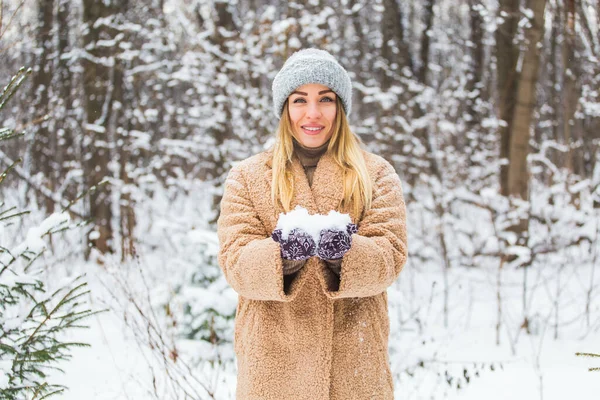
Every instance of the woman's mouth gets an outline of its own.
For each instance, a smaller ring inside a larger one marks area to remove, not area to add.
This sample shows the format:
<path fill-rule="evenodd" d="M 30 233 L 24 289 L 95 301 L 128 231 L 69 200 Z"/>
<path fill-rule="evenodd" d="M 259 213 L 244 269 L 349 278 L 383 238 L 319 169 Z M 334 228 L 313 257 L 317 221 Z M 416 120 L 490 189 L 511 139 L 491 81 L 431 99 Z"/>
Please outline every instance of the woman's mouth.
<path fill-rule="evenodd" d="M 322 132 L 325 128 L 324 126 L 318 125 L 305 125 L 300 127 L 305 134 L 310 135 L 316 135 Z"/>

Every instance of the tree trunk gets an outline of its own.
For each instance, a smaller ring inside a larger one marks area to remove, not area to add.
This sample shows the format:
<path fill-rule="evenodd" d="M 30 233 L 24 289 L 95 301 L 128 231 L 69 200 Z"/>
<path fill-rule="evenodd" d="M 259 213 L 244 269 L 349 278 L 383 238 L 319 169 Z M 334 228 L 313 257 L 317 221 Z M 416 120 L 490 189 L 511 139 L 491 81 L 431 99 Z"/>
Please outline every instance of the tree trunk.
<path fill-rule="evenodd" d="M 360 66 L 364 60 L 367 52 L 365 48 L 365 40 L 361 23 L 359 11 L 351 13 L 350 17 L 352 21 L 352 25 L 356 36 L 356 48 L 358 53 L 357 56 L 357 64 Z M 357 3 L 357 0 L 348 0 L 348 8 L 352 11 L 357 4 L 361 4 L 361 8 L 365 6 L 361 3 Z"/>
<path fill-rule="evenodd" d="M 361 20 L 361 9 L 366 6 L 361 2 L 357 2 L 357 0 L 348 0 L 347 9 L 354 10 L 350 15 L 346 15 L 350 20 L 356 37 L 348 43 L 354 45 L 355 55 L 352 59 L 356 61 L 347 66 L 350 71 L 354 72 L 359 81 L 365 81 L 368 79 L 365 75 L 371 76 L 372 73 L 368 66 L 368 57 L 370 56 L 368 47 L 368 41 L 363 32 L 363 24 Z M 366 116 L 374 114 L 373 105 L 372 103 L 363 104 L 362 100 L 362 96 L 353 96 L 353 100 L 354 104 L 353 109 L 353 115 L 356 120 L 363 120 Z M 361 6 L 356 11 L 355 8 L 357 4 Z"/>
<path fill-rule="evenodd" d="M 483 19 L 479 10 L 482 6 L 479 0 L 469 0 L 470 16 L 470 39 L 471 45 L 470 49 L 471 61 L 469 68 L 467 87 L 467 91 L 473 94 L 477 91 L 477 95 L 468 96 L 467 103 L 467 112 L 470 118 L 467 124 L 469 130 L 473 130 L 481 124 L 481 116 L 476 108 L 477 102 L 481 99 L 483 86 L 482 82 L 483 78 L 484 58 L 483 29 Z"/>
<path fill-rule="evenodd" d="M 134 157 L 132 155 L 132 150 L 131 138 L 129 134 L 133 129 L 133 121 L 125 121 L 125 115 L 123 107 L 119 112 L 120 118 L 115 119 L 120 126 L 116 133 L 124 145 L 118 147 L 119 161 L 119 177 L 122 187 L 119 196 L 119 222 L 121 246 L 121 260 L 124 261 L 136 255 L 135 238 L 136 217 L 135 210 L 135 201 L 130 190 L 126 189 L 135 184 L 131 174 L 135 167 Z M 120 62 L 121 66 L 115 71 L 115 85 L 120 82 L 122 87 L 126 86 L 123 81 L 124 73 L 124 65 Z M 132 95 L 124 96 L 123 89 L 115 90 L 116 94 L 115 99 L 119 98 L 125 100 L 126 96 L 133 103 Z"/>
<path fill-rule="evenodd" d="M 53 66 L 49 56 L 53 52 L 52 35 L 54 0 L 38 0 L 38 28 L 36 36 L 36 44 L 39 54 L 36 58 L 32 80 L 33 99 L 32 116 L 36 119 L 41 119 L 39 124 L 35 125 L 32 149 L 32 157 L 33 174 L 42 173 L 45 178 L 44 184 L 50 191 L 54 191 L 56 179 L 54 161 L 54 157 L 56 153 L 56 137 L 54 129 L 49 129 L 50 118 L 46 118 L 50 112 L 50 93 L 53 71 Z M 39 197 L 38 204 L 44 204 L 48 213 L 54 212 L 54 202 L 47 197 Z"/>
<path fill-rule="evenodd" d="M 595 165 L 600 160 L 597 154 L 600 145 L 598 144 L 600 136 L 600 119 L 591 115 L 577 120 L 577 126 L 576 137 L 582 141 L 582 146 L 573 153 L 573 168 L 575 173 L 587 178 L 592 177 Z M 593 15 L 588 10 L 587 4 L 583 4 L 579 1 L 576 5 L 577 15 L 576 21 L 580 21 L 577 31 L 581 30 L 586 39 L 590 43 L 596 43 L 593 53 L 597 58 L 600 54 L 600 32 L 596 29 L 596 37 L 594 37 L 594 27 L 600 26 L 600 8 L 596 9 L 596 19 L 592 20 Z M 580 97 L 582 94 L 582 87 L 588 78 L 591 86 L 600 87 L 598 83 L 600 79 L 600 66 L 598 62 L 593 63 L 588 67 L 583 67 L 584 62 L 580 57 L 581 62 L 576 63 L 578 74 L 577 72 L 575 81 L 578 85 L 577 92 Z M 600 7 L 600 0 L 596 3 Z"/>
<path fill-rule="evenodd" d="M 499 127 L 500 139 L 500 158 L 508 161 L 510 157 L 510 147 L 509 145 L 515 94 L 516 96 L 516 79 L 515 75 L 518 56 L 518 49 L 513 43 L 516 33 L 520 16 L 519 9 L 519 0 L 500 0 L 498 12 L 499 23 L 495 33 L 496 41 L 496 56 L 497 72 L 498 112 L 499 118 L 504 124 Z M 502 164 L 500 172 L 500 179 L 501 193 L 506 196 L 509 194 L 508 185 L 508 164 Z"/>
<path fill-rule="evenodd" d="M 114 89 L 112 95 L 113 119 L 111 126 L 115 127 L 115 139 L 120 144 L 116 149 L 119 165 L 119 179 L 121 187 L 119 194 L 119 231 L 121 262 L 131 258 L 136 255 L 134 230 L 136 225 L 135 206 L 135 201 L 129 188 L 135 184 L 131 174 L 135 167 L 132 154 L 132 143 L 130 132 L 135 129 L 133 118 L 134 113 L 132 109 L 136 104 L 136 98 L 140 99 L 141 95 L 138 90 L 125 82 L 125 72 L 130 61 L 115 59 L 112 85 Z M 126 23 L 125 14 L 128 8 L 128 0 L 121 0 L 119 3 L 118 18 L 117 22 Z M 129 33 L 125 33 L 124 41 L 130 42 L 134 40 Z"/>
<path fill-rule="evenodd" d="M 559 63 L 557 55 L 558 42 L 558 38 L 560 30 L 561 21 L 560 14 L 560 6 L 556 4 L 553 10 L 553 20 L 551 28 L 550 41 L 550 64 L 551 68 L 550 83 L 549 81 L 552 106 L 552 139 L 559 143 L 560 141 L 558 130 L 559 113 L 560 103 L 560 93 L 561 91 L 559 87 L 560 83 L 559 76 Z M 554 159 L 552 161 L 557 162 Z"/>
<path fill-rule="evenodd" d="M 388 75 L 397 73 L 407 66 L 412 72 L 412 62 L 404 36 L 404 31 L 402 11 L 396 0 L 383 0 L 384 11 L 382 17 L 382 43 L 381 54 L 389 70 L 389 74 L 384 68 L 382 71 L 382 89 L 386 90 L 390 88 L 393 82 L 393 78 Z"/>
<path fill-rule="evenodd" d="M 426 0 L 424 7 L 425 7 L 424 21 L 425 27 L 421 39 L 421 65 L 417 74 L 417 78 L 422 85 L 425 86 L 429 85 L 427 72 L 429 69 L 429 60 L 430 34 L 432 27 L 434 17 L 433 12 L 434 0 Z M 429 159 L 429 173 L 436 175 L 442 181 L 441 171 L 437 162 L 436 153 L 433 148 L 432 139 L 433 141 L 432 133 L 428 132 L 428 128 L 424 126 L 414 129 L 413 136 L 419 140 L 427 150 L 427 156 Z M 423 109 L 419 102 L 415 102 L 413 113 L 413 119 L 419 119 L 425 116 L 427 110 Z M 411 185 L 413 183 L 411 178 Z"/>
<path fill-rule="evenodd" d="M 425 0 L 424 5 L 424 20 L 425 28 L 423 34 L 421 38 L 421 46 L 420 53 L 421 65 L 418 73 L 417 78 L 421 83 L 426 84 L 427 80 L 427 74 L 429 65 L 430 47 L 430 40 L 431 30 L 433 23 L 433 15 L 434 17 L 433 8 L 435 1 L 433 0 Z"/>
<path fill-rule="evenodd" d="M 563 78 L 563 108 L 562 131 L 562 139 L 564 144 L 569 147 L 565 157 L 563 167 L 572 172 L 574 171 L 573 160 L 573 154 L 574 150 L 570 147 L 572 142 L 572 127 L 574 123 L 574 115 L 578 97 L 576 93 L 575 60 L 574 61 L 575 31 L 574 27 L 575 21 L 575 0 L 566 0 L 564 10 L 565 16 L 564 21 L 565 21 L 563 37 L 562 50 Z"/>
<path fill-rule="evenodd" d="M 114 21 L 116 11 L 114 2 L 109 3 L 93 0 L 83 0 L 83 21 L 85 25 L 83 40 L 83 45 L 89 56 L 82 59 L 83 69 L 83 79 L 85 119 L 83 148 L 84 160 L 83 165 L 88 188 L 112 176 L 109 168 L 111 146 L 114 142 L 114 137 L 109 124 L 113 107 L 113 79 L 112 75 L 115 61 L 114 54 L 117 46 L 98 46 L 98 41 L 109 41 L 114 39 L 115 33 L 109 26 L 110 21 Z M 89 197 L 89 209 L 90 217 L 94 222 L 97 233 L 93 236 L 88 238 L 90 246 L 94 247 L 102 254 L 114 252 L 113 241 L 111 189 L 110 185 L 104 185 L 92 192 Z"/>
<path fill-rule="evenodd" d="M 483 28 L 483 18 L 480 11 L 483 7 L 480 0 L 468 0 L 469 10 L 470 42 L 464 54 L 470 54 L 470 62 L 468 67 L 466 89 L 469 94 L 465 100 L 465 108 L 468 118 L 465 122 L 466 126 L 467 135 L 456 135 L 454 141 L 457 143 L 455 148 L 464 148 L 468 146 L 474 154 L 482 151 L 482 137 L 483 133 L 481 129 L 482 111 L 480 104 L 484 96 L 485 85 L 483 82 L 485 46 L 483 42 L 484 29 Z M 468 157 L 468 165 L 472 167 L 478 163 L 474 157 Z"/>
<path fill-rule="evenodd" d="M 232 136 L 233 129 L 231 123 L 232 117 L 231 104 L 228 102 L 222 102 L 218 106 L 225 115 L 225 122 L 220 127 L 212 129 L 212 135 L 215 141 L 216 150 L 215 155 L 212 174 L 216 186 L 223 182 L 226 172 L 227 156 L 223 144 L 226 140 Z M 237 35 L 222 34 L 221 29 L 233 34 L 237 29 L 233 17 L 230 11 L 228 3 L 224 2 L 216 2 L 215 6 L 217 17 L 215 24 L 216 28 L 213 36 L 213 40 L 223 54 L 229 54 L 228 45 L 229 41 L 235 40 Z M 217 222 L 219 206 L 222 196 L 220 193 L 213 196 L 213 210 L 216 211 L 214 217 L 209 221 L 212 225 Z M 223 62 L 218 62 L 217 71 L 217 76 L 221 74 L 226 75 L 228 71 Z M 227 85 L 217 87 L 217 96 L 221 95 L 227 98 L 229 95 L 227 91 Z"/>
<path fill-rule="evenodd" d="M 288 33 L 292 33 L 296 36 L 300 43 L 301 48 L 313 47 L 309 42 L 303 32 L 302 27 L 299 22 L 303 15 L 303 12 L 305 12 L 305 5 L 304 5 L 297 1 L 292 2 L 285 2 L 287 10 L 285 16 L 291 18 L 293 18 L 294 22 L 292 27 L 288 28 Z M 283 54 L 283 58 L 286 59 L 290 56 L 295 49 L 288 49 L 288 43 L 286 43 L 285 53 Z"/>
<path fill-rule="evenodd" d="M 72 75 L 67 60 L 64 56 L 71 50 L 69 40 L 70 31 L 69 26 L 70 0 L 59 0 L 57 16 L 58 34 L 58 57 L 57 74 L 60 84 L 59 90 L 60 100 L 60 104 L 57 114 L 61 121 L 58 133 L 58 148 L 56 156 L 60 179 L 65 179 L 69 171 L 74 168 L 68 164 L 76 159 L 74 144 L 73 132 L 71 122 L 73 120 L 72 109 Z M 67 199 L 74 199 L 77 194 L 77 189 L 76 185 L 69 185 L 65 191 Z"/>
<path fill-rule="evenodd" d="M 525 200 L 529 199 L 529 172 L 527 166 L 527 157 L 529 153 L 529 140 L 532 127 L 533 113 L 536 100 L 536 86 L 538 75 L 540 55 L 539 43 L 544 31 L 544 15 L 546 0 L 529 0 L 528 8 L 533 11 L 533 19 L 529 21 L 531 25 L 525 32 L 527 42 L 522 55 L 522 65 L 518 83 L 517 94 L 513 117 L 512 131 L 510 137 L 510 155 L 508 189 L 509 194 L 517 196 Z"/>

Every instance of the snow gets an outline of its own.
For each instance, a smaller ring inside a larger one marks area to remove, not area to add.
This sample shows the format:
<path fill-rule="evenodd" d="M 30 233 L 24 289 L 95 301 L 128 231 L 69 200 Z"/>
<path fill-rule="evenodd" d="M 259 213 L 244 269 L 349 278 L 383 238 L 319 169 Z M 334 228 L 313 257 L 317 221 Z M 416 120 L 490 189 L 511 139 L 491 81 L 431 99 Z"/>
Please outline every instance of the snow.
<path fill-rule="evenodd" d="M 83 164 L 92 158 L 97 145 L 111 150 L 109 168 L 114 200 L 129 192 L 136 206 L 136 257 L 124 262 L 118 254 L 104 256 L 100 267 L 95 249 L 87 262 L 82 255 L 87 239 L 100 239 L 100 231 L 90 226 L 70 232 L 46 234 L 71 224 L 67 213 L 47 216 L 35 207 L 39 197 L 13 180 L 1 187 L 0 214 L 13 205 L 31 212 L 20 221 L 0 220 L 0 262 L 11 265 L 0 273 L 0 286 L 45 281 L 49 293 L 84 272 L 91 291 L 87 298 L 92 309 L 108 309 L 89 320 L 90 328 L 69 333 L 68 339 L 89 343 L 92 347 L 74 349 L 72 358 L 59 365 L 66 373 L 55 372 L 57 381 L 70 388 L 60 399 L 142 400 L 153 399 L 234 399 L 236 366 L 232 340 L 237 297 L 217 265 L 219 244 L 215 228 L 207 223 L 217 214 L 212 195 L 219 195 L 221 176 L 233 163 L 272 145 L 276 126 L 269 110 L 270 82 L 286 56 L 305 43 L 323 45 L 340 57 L 351 72 L 357 102 L 367 107 L 350 118 L 355 131 L 365 135 L 369 149 L 394 161 L 403 181 L 407 204 L 409 259 L 398 280 L 387 290 L 390 321 L 389 352 L 397 399 L 443 399 L 592 400 L 600 393 L 600 372 L 587 372 L 600 364 L 596 359 L 577 357 L 576 352 L 600 351 L 600 278 L 596 260 L 600 244 L 600 217 L 592 202 L 600 199 L 600 162 L 589 180 L 576 177 L 555 161 L 571 147 L 548 138 L 561 115 L 552 117 L 553 101 L 540 102 L 534 115 L 536 136 L 531 142 L 531 203 L 517 204 L 499 195 L 498 170 L 507 160 L 498 159 L 498 128 L 509 124 L 498 118 L 489 83 L 494 81 L 493 51 L 495 30 L 513 18 L 492 1 L 474 6 L 484 19 L 484 84 L 467 91 L 472 55 L 468 4 L 436 3 L 426 86 L 418 81 L 422 4 L 399 2 L 412 67 L 390 64 L 377 52 L 357 52 L 361 43 L 384 49 L 380 23 L 383 3 L 360 2 L 348 10 L 348 1 L 316 11 L 269 5 L 234 18 L 239 32 L 220 31 L 213 3 L 166 0 L 163 12 L 151 8 L 96 20 L 109 28 L 95 45 L 116 50 L 118 54 L 99 58 L 73 41 L 71 52 L 53 55 L 67 61 L 76 83 L 83 73 L 82 61 L 89 60 L 113 71 L 114 62 L 124 61 L 123 89 L 133 96 L 111 106 L 126 114 L 101 123 L 111 96 L 97 112 L 98 123 L 85 124 L 84 92 L 73 91 L 71 114 L 64 114 L 58 89 L 50 92 L 49 104 L 57 105 L 45 122 L 50 128 L 75 135 L 67 175 L 60 179 L 54 192 L 69 199 L 73 190 L 87 187 Z M 582 77 L 574 127 L 588 127 L 600 113 L 600 104 L 591 51 L 598 47 L 597 9 L 588 0 L 581 8 L 593 33 L 591 37 L 576 23 Z M 3 72 L 28 62 L 39 51 L 34 40 L 36 7 L 22 7 L 12 26 L 5 29 L 6 65 Z M 350 218 L 343 214 L 311 215 L 301 208 L 280 216 L 277 226 L 285 230 L 303 228 L 316 239 L 322 228 L 344 229 Z M 22 126 L 33 136 L 31 104 L 25 87 L 2 116 L 2 126 Z M 532 217 L 527 248 L 509 228 L 517 219 Z M 3 330 L 22 325 L 23 316 L 11 307 L 0 318 Z M 116 252 L 120 252 L 121 203 L 113 202 Z M 4 165 L 16 149 L 30 170 L 28 143 L 11 144 Z M 542 100 L 549 99 L 552 84 L 543 73 L 537 85 Z M 515 21 L 525 28 L 533 17 L 532 10 L 522 7 Z M 220 47 L 212 40 L 216 32 L 241 38 Z M 471 97 L 481 120 L 476 128 L 464 101 Z M 0 388 L 5 385 L 10 364 L 0 359 Z M 122 160 L 134 181 L 126 184 L 119 180 Z M 90 211 L 85 198 L 71 208 L 84 216 Z M 587 135 L 569 145 L 587 154 Z M 440 177 L 429 173 L 432 155 L 439 164 Z M 422 129 L 430 135 L 432 154 L 420 138 Z M 82 4 L 72 3 L 73 18 L 81 18 Z M 398 42 L 390 40 L 390 50 L 400 59 Z M 128 135 L 121 134 L 119 118 L 126 118 Z M 232 10 L 248 8 L 246 2 L 229 3 Z M 88 29 L 73 22 L 74 37 Z M 36 252 L 42 253 L 29 270 L 23 271 Z M 501 261 L 500 253 L 516 255 L 510 263 Z M 126 161 L 116 144 L 133 155 Z M 45 185 L 43 177 L 32 177 L 32 184 Z M 8 1 L 8 17 L 19 2 Z M 381 87 L 383 75 L 389 77 L 390 88 Z M 214 177 L 214 160 L 223 161 Z M 522 327 L 527 316 L 529 333 Z M 524 41 L 521 31 L 514 42 Z M 211 343 L 211 332 L 220 340 Z"/>
<path fill-rule="evenodd" d="M 560 400 L 573 395 L 579 400 L 593 400 L 600 389 L 597 374 L 586 371 L 595 360 L 575 356 L 576 352 L 595 351 L 600 343 L 598 320 L 600 306 L 596 300 L 590 303 L 590 325 L 575 317 L 585 309 L 587 288 L 600 285 L 600 277 L 591 263 L 565 264 L 558 276 L 556 269 L 558 255 L 541 256 L 527 272 L 507 266 L 498 271 L 497 260 L 481 261 L 478 268 L 455 267 L 444 271 L 427 236 L 421 236 L 417 204 L 409 204 L 410 253 L 424 256 L 427 261 L 411 258 L 398 279 L 388 290 L 390 325 L 389 351 L 397 399 L 449 399 L 454 400 L 505 399 L 508 393 L 516 400 L 538 399 Z M 58 376 L 70 389 L 62 398 L 68 400 L 83 398 L 137 400 L 156 398 L 163 400 L 183 398 L 181 389 L 170 385 L 167 370 L 190 390 L 196 390 L 198 399 L 208 398 L 201 386 L 209 387 L 218 400 L 233 400 L 235 391 L 235 359 L 231 342 L 216 346 L 202 340 L 192 340 L 177 333 L 176 326 L 194 322 L 206 310 L 212 309 L 224 315 L 233 315 L 238 297 L 222 276 L 203 264 L 203 257 L 214 258 L 219 247 L 215 231 L 197 222 L 206 210 L 201 199 L 208 191 L 196 187 L 187 198 L 179 196 L 174 203 L 162 189 L 155 192 L 156 210 L 144 219 L 150 228 L 143 228 L 148 246 L 140 255 L 141 269 L 115 259 L 104 268 L 81 262 L 74 271 L 88 271 L 93 305 L 111 310 L 94 317 L 89 328 L 72 337 L 91 344 L 91 348 L 76 349 L 71 360 L 63 366 L 66 373 Z M 467 249 L 476 247 L 468 236 L 457 233 L 475 229 L 478 239 L 493 251 L 500 245 L 490 229 L 487 210 L 470 208 L 464 218 L 443 220 L 460 228 L 452 238 L 456 246 Z M 342 213 L 327 221 L 325 215 L 311 215 L 305 208 L 297 208 L 280 216 L 280 226 L 289 231 L 294 227 L 321 228 L 336 221 L 342 229 L 349 220 Z M 152 308 L 158 316 L 156 328 L 163 332 L 164 346 L 155 338 L 150 342 L 148 324 L 132 311 L 128 298 L 134 298 L 146 313 Z M 505 199 L 500 199 L 490 189 L 482 191 L 481 196 L 463 194 L 465 198 L 507 212 L 509 208 Z M 530 335 L 520 328 L 523 312 L 523 287 L 525 279 L 529 288 L 527 310 L 530 321 Z M 188 284 L 196 274 L 216 277 L 207 287 Z M 233 336 L 231 320 L 215 320 L 215 329 L 222 329 L 229 338 Z M 180 360 L 175 365 L 164 361 L 158 350 L 168 353 L 175 348 Z M 170 323 L 160 313 L 168 303 L 175 320 Z M 557 306 L 561 311 L 560 326 L 556 339 L 554 317 Z M 527 249 L 513 245 L 514 253 L 528 258 Z M 555 207 L 570 215 L 571 211 L 558 201 Z M 167 212 L 168 208 L 181 210 L 176 217 Z M 192 311 L 189 315 L 183 312 L 187 304 Z M 448 313 L 446 326 L 444 312 L 446 301 Z M 433 220 L 424 226 L 430 233 Z M 498 314 L 498 295 L 503 313 Z M 532 230 L 543 238 L 545 232 Z M 170 370 L 180 363 L 186 367 Z M 555 291 L 558 278 L 560 292 Z M 501 329 L 496 331 L 499 317 Z M 120 293 L 117 287 L 127 287 Z"/>
<path fill-rule="evenodd" d="M 593 359 L 576 357 L 575 352 L 597 349 L 599 334 L 592 331 L 581 339 L 552 338 L 549 329 L 542 329 L 530 336 L 523 334 L 512 351 L 508 334 L 501 334 L 501 345 L 494 344 L 495 308 L 495 294 L 486 278 L 486 271 L 457 270 L 451 273 L 451 280 L 462 284 L 453 288 L 453 328 L 445 328 L 440 317 L 442 297 L 439 290 L 426 290 L 439 279 L 437 273 L 422 273 L 409 265 L 400 280 L 388 290 L 391 328 L 390 343 L 392 372 L 399 378 L 395 381 L 396 398 L 400 399 L 501 400 L 508 398 L 527 400 L 540 398 L 542 393 L 545 400 L 561 400 L 572 397 L 581 400 L 595 400 L 600 386 L 597 374 L 586 370 L 595 364 Z M 95 316 L 89 328 L 72 336 L 93 346 L 75 350 L 71 361 L 63 366 L 65 373 L 58 376 L 70 389 L 60 398 L 64 400 L 101 399 L 145 400 L 156 397 L 151 393 L 156 385 L 161 400 L 179 398 L 165 386 L 164 366 L 155 357 L 155 353 L 141 343 L 135 330 L 124 323 L 121 306 L 108 290 L 114 277 L 102 269 L 96 268 L 90 279 L 94 305 L 110 306 L 111 311 Z M 234 400 L 235 373 L 231 364 L 195 369 L 196 377 L 209 387 L 215 388 L 215 399 Z M 179 340 L 177 346 L 182 362 L 190 362 L 192 354 L 201 354 L 207 359 L 233 357 L 204 342 Z M 416 305 L 424 332 L 399 322 L 397 312 L 401 309 L 408 311 Z M 202 303 L 211 304 L 233 302 L 208 291 L 188 293 Z M 437 374 L 448 373 L 455 384 L 457 377 L 463 377 L 463 370 L 468 371 L 469 383 L 464 382 L 460 389 L 439 380 Z M 519 279 L 520 271 L 506 272 L 506 283 L 508 288 Z M 409 288 L 412 278 L 417 278 L 422 289 L 413 296 Z M 518 291 L 514 291 L 515 297 L 504 299 L 508 310 L 512 301 L 518 304 Z M 89 269 L 92 265 L 80 264 L 76 269 Z M 422 361 L 426 368 L 410 368 Z M 577 326 L 574 331 L 585 332 Z M 198 399 L 208 398 L 199 394 Z"/>
<path fill-rule="evenodd" d="M 349 215 L 340 213 L 334 210 L 329 211 L 327 215 L 318 214 L 310 215 L 307 209 L 297 205 L 295 209 L 287 213 L 280 213 L 277 223 L 276 229 L 282 229 L 282 238 L 285 240 L 293 229 L 301 229 L 313 237 L 314 241 L 318 244 L 320 239 L 320 232 L 324 229 L 329 229 L 343 231 L 347 230 L 347 225 L 352 223 L 351 219 Z"/>
<path fill-rule="evenodd" d="M 497 197 L 493 188 L 484 188 L 479 195 L 459 190 L 443 194 L 463 198 L 463 211 L 441 219 L 450 235 L 449 248 L 462 249 L 466 255 L 450 253 L 452 268 L 444 269 L 434 245 L 437 219 L 431 219 L 425 211 L 436 203 L 421 191 L 416 194 L 423 201 L 408 203 L 410 258 L 398 280 L 388 290 L 390 325 L 389 352 L 397 399 L 499 400 L 507 397 L 507 387 L 515 400 L 537 399 L 560 400 L 574 395 L 578 400 L 593 400 L 600 389 L 597 374 L 586 370 L 598 364 L 594 359 L 576 357 L 574 353 L 596 351 L 600 342 L 598 319 L 600 312 L 596 289 L 600 284 L 600 276 L 589 261 L 568 262 L 579 257 L 579 248 L 559 254 L 539 255 L 527 272 L 506 265 L 498 271 L 498 259 L 472 254 L 483 249 L 491 253 L 517 240 L 507 236 L 503 244 L 493 233 L 493 223 L 504 223 L 498 215 L 494 221 L 488 209 L 471 206 L 472 202 L 495 210 L 500 215 L 510 210 L 507 199 Z M 31 277 L 43 278 L 56 287 L 69 276 L 86 272 L 92 309 L 108 309 L 89 320 L 90 328 L 74 332 L 67 338 L 87 343 L 92 347 L 74 349 L 72 358 L 60 366 L 66 373 L 56 373 L 56 381 L 70 388 L 60 399 L 140 400 L 184 398 L 183 387 L 198 399 L 210 398 L 202 387 L 209 388 L 217 400 L 233 400 L 235 391 L 235 357 L 231 341 L 237 296 L 213 264 L 219 248 L 216 232 L 204 223 L 211 210 L 210 190 L 204 186 L 189 186 L 187 196 L 172 196 L 176 191 L 152 183 L 152 203 L 144 202 L 138 212 L 142 237 L 138 261 L 122 263 L 118 256 L 107 256 L 103 267 L 81 260 L 65 262 L 60 269 Z M 317 230 L 326 227 L 345 228 L 350 216 L 338 213 L 311 215 L 305 208 L 298 208 L 280 216 L 278 226 L 288 231 L 295 227 Z M 533 240 L 544 240 L 567 230 L 566 225 L 581 212 L 569 206 L 565 191 L 550 192 L 556 199 L 551 209 L 543 209 L 548 216 L 562 216 L 549 233 L 535 228 Z M 229 317 L 214 320 L 214 328 L 229 341 L 216 345 L 200 339 L 190 339 L 180 327 L 188 325 L 195 328 L 211 321 L 213 314 L 203 317 L 208 309 Z M 54 215 L 47 219 L 36 210 L 30 219 L 41 221 L 32 232 L 39 232 L 68 221 L 65 216 Z M 526 309 L 530 320 L 531 334 L 520 328 L 524 310 L 522 289 L 526 281 L 528 289 Z M 588 289 L 592 288 L 589 326 L 580 315 L 586 308 Z M 60 247 L 63 240 L 54 234 L 56 257 L 66 254 L 70 246 Z M 528 250 L 513 243 L 512 251 L 522 257 L 530 257 Z M 5 315 L 7 327 L 19 323 L 16 315 Z M 42 259 L 52 264 L 54 257 L 47 248 Z M 12 237 L 14 225 L 5 227 L 4 237 Z M 462 267 L 462 256 L 478 268 Z M 582 196 L 590 190 L 583 185 L 575 187 Z M 147 318 L 142 318 L 131 302 L 135 301 Z M 168 357 L 173 351 L 179 355 L 176 364 Z M 538 204 L 548 204 L 537 198 L 533 211 L 537 212 Z M 191 284 L 208 278 L 209 284 Z M 164 313 L 168 304 L 171 316 Z M 11 275 L 3 273 L 0 278 L 5 279 Z M 560 324 L 555 338 L 556 321 Z"/>
<path fill-rule="evenodd" d="M 98 133 L 106 133 L 106 128 L 103 126 L 95 124 L 89 124 L 89 123 L 84 125 L 84 129 Z"/>
<path fill-rule="evenodd" d="M 29 273 L 30 274 L 20 273 L 15 271 L 11 269 L 7 269 L 4 273 L 0 275 L 0 284 L 9 287 L 13 286 L 18 283 L 23 284 L 35 284 L 38 279 L 33 274 Z"/>
<path fill-rule="evenodd" d="M 4 369 L 5 371 L 5 367 L 0 366 L 0 387 L 5 387 L 7 386 L 9 381 L 9 378 L 6 373 L 5 375 Z"/>
<path fill-rule="evenodd" d="M 28 251 L 36 254 L 42 252 L 46 247 L 46 243 L 43 238 L 47 233 L 64 226 L 69 222 L 70 218 L 68 213 L 53 213 L 42 221 L 39 225 L 28 228 L 25 240 L 12 248 L 10 252 L 2 252 L 0 255 L 0 263 L 7 265 L 10 263 L 13 258 L 17 258 Z M 31 278 L 25 278 L 25 275 L 15 273 L 15 279 L 22 279 L 25 281 L 31 281 Z M 9 279 L 4 277 L 1 279 Z"/>
<path fill-rule="evenodd" d="M 90 329 L 80 330 L 68 338 L 75 340 L 83 340 L 93 346 L 88 348 L 78 348 L 73 353 L 73 361 L 64 365 L 65 375 L 57 375 L 57 380 L 67 385 L 69 389 L 60 398 L 64 400 L 94 399 L 98 400 L 129 399 L 147 399 L 144 380 L 150 381 L 151 374 L 146 353 L 136 342 L 132 332 L 123 323 L 120 316 L 113 311 L 94 316 L 90 322 Z"/>

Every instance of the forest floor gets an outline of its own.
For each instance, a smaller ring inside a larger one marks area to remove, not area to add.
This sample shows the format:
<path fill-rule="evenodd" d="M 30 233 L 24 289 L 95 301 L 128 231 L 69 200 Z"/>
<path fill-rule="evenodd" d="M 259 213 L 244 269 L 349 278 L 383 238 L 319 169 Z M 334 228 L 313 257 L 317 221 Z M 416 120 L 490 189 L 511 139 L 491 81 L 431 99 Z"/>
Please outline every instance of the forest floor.
<path fill-rule="evenodd" d="M 600 363 L 593 359 L 574 356 L 576 352 L 598 352 L 600 348 L 600 333 L 589 334 L 583 339 L 554 339 L 550 333 L 522 337 L 517 345 L 515 356 L 507 345 L 497 346 L 493 343 L 494 332 L 477 329 L 465 329 L 457 334 L 456 330 L 446 332 L 442 330 L 432 336 L 445 336 L 443 359 L 448 364 L 462 360 L 487 360 L 488 367 L 481 369 L 478 377 L 473 377 L 461 389 L 448 385 L 438 375 L 440 368 L 424 368 L 415 370 L 412 376 L 401 374 L 396 383 L 396 398 L 406 400 L 434 399 L 489 400 L 501 399 L 530 400 L 562 400 L 570 398 L 581 400 L 597 400 L 600 393 L 600 372 L 589 372 L 587 367 L 599 367 Z M 60 397 L 66 400 L 140 400 L 177 398 L 177 389 L 168 383 L 165 366 L 146 345 L 140 343 L 139 338 L 125 322 L 122 306 L 110 286 L 111 273 L 95 264 L 81 264 L 78 269 L 86 269 L 88 281 L 93 294 L 92 305 L 95 309 L 112 308 L 108 311 L 94 316 L 89 322 L 90 328 L 74 333 L 72 339 L 89 343 L 92 347 L 75 349 L 71 360 L 63 366 L 65 373 L 57 377 L 70 389 Z M 232 399 L 235 388 L 235 376 L 233 371 L 221 371 L 211 377 L 214 398 L 202 393 L 199 399 Z M 473 320 L 486 320 L 485 308 L 475 308 Z M 399 354 L 391 358 L 392 365 L 401 365 L 403 360 L 393 358 L 403 356 Z M 491 361 L 496 362 L 494 372 L 488 368 Z"/>

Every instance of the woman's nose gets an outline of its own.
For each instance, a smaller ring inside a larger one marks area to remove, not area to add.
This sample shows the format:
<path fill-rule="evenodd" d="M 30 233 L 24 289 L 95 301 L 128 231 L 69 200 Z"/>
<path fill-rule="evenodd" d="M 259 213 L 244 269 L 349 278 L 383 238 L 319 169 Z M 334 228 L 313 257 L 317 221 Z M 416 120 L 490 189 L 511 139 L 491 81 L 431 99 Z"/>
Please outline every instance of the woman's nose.
<path fill-rule="evenodd" d="M 314 119 L 316 119 L 320 118 L 322 114 L 318 104 L 316 103 L 312 103 L 314 104 L 309 104 L 307 112 L 307 117 Z"/>

